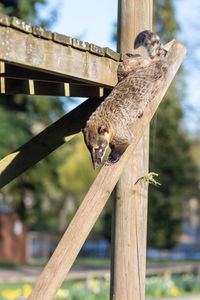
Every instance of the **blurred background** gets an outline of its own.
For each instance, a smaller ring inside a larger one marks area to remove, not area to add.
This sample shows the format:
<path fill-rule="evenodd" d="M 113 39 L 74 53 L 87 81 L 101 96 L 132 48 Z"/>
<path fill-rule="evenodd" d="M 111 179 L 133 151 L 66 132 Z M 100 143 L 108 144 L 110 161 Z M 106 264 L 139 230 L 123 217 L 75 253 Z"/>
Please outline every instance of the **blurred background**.
<path fill-rule="evenodd" d="M 200 76 L 200 62 L 199 37 L 200 27 L 198 16 L 200 5 L 199 0 L 154 0 L 154 31 L 160 35 L 164 43 L 176 38 L 187 45 L 187 58 L 173 82 L 151 123 L 150 154 L 150 170 L 159 174 L 160 187 L 150 186 L 149 190 L 147 271 L 147 295 L 152 297 L 171 296 L 177 297 L 190 291 L 190 300 L 200 291 L 200 268 L 198 264 L 200 259 L 200 100 L 199 80 Z M 19 299 L 9 294 L 2 294 L 9 281 L 21 281 L 20 287 L 24 292 L 24 298 L 31 290 L 31 285 L 25 285 L 23 281 L 34 281 L 44 264 L 49 258 L 83 198 L 97 174 L 93 169 L 89 153 L 84 144 L 82 135 L 77 135 L 69 144 L 64 145 L 2 189 L 0 195 L 0 283 L 0 299 Z M 116 49 L 117 0 L 70 1 L 64 0 L 2 0 L 0 4 L 0 13 L 18 17 L 34 25 L 40 25 L 51 30 L 101 46 Z M 17 96 L 0 96 L 0 158 L 2 158 L 29 140 L 35 135 L 83 101 L 77 98 L 33 96 L 15 95 Z M 93 294 L 80 298 L 72 298 L 67 293 L 75 283 L 68 284 L 59 291 L 58 299 L 93 299 L 95 288 L 101 291 L 108 280 L 111 230 L 111 219 L 112 201 L 110 200 L 82 249 L 74 267 L 73 272 L 87 279 L 87 284 L 80 283 L 80 289 L 91 290 Z M 105 283 L 87 276 L 92 269 L 93 277 L 102 275 Z M 7 291 L 16 291 L 13 285 L 8 287 Z M 95 299 L 107 299 L 108 293 L 103 296 Z M 73 290 L 80 290 L 76 285 Z"/>

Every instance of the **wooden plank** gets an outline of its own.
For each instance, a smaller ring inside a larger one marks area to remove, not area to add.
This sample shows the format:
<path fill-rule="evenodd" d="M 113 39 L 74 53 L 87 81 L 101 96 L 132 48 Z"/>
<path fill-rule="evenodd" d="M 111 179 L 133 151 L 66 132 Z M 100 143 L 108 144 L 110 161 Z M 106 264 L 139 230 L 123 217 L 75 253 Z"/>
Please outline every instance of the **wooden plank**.
<path fill-rule="evenodd" d="M 147 204 L 148 184 L 140 183 L 135 185 L 136 180 L 148 173 L 149 149 L 149 127 L 145 132 L 129 160 L 123 172 L 117 185 L 116 196 L 113 202 L 113 218 L 114 234 L 112 243 L 111 276 L 111 287 L 110 298 L 114 300 L 145 300 L 145 281 L 146 259 L 147 212 Z M 138 33 L 146 29 L 151 29 L 152 25 L 152 0 L 119 0 L 118 21 L 118 52 L 124 54 L 128 52 L 133 53 L 133 49 L 134 41 Z M 136 53 L 144 54 L 137 49 Z"/>
<path fill-rule="evenodd" d="M 51 40 L 40 39 L 30 34 L 26 34 L 18 30 L 8 27 L 0 26 L 0 60 L 41 71 L 46 71 L 55 75 L 60 75 L 71 78 L 71 79 L 84 81 L 89 83 L 93 83 L 99 86 L 112 87 L 117 83 L 117 72 L 118 62 L 112 59 L 95 55 L 86 51 L 82 51 L 75 48 L 50 41 Z"/>
<path fill-rule="evenodd" d="M 34 95 L 35 94 L 35 90 L 34 81 L 32 80 L 28 80 L 29 88 L 29 93 L 30 95 Z M 6 85 L 10 87 L 12 85 L 8 85 L 8 84 Z M 17 80 L 18 82 L 20 81 L 18 80 Z M 16 94 L 18 93 L 13 93 Z"/>
<path fill-rule="evenodd" d="M 5 72 L 5 63 L 4 62 L 0 62 L 0 74 L 6 73 Z"/>
<path fill-rule="evenodd" d="M 62 282 L 66 277 L 67 273 L 71 267 L 83 244 L 91 229 L 95 223 L 120 176 L 124 168 L 128 163 L 133 151 L 140 140 L 156 110 L 180 65 L 186 54 L 186 50 L 183 44 L 175 41 L 167 55 L 167 58 L 169 69 L 165 77 L 158 87 L 158 92 L 155 98 L 149 100 L 145 107 L 143 117 L 136 119 L 133 125 L 133 140 L 131 144 L 124 153 L 119 162 L 111 166 L 103 166 L 90 189 L 84 199 L 68 228 L 64 234 L 60 242 L 38 280 L 32 293 L 28 299 L 31 300 L 36 300 L 53 299 Z"/>
<path fill-rule="evenodd" d="M 98 99 L 89 99 L 70 112 L 54 123 L 47 128 L 28 142 L 12 153 L 3 158 L 0 162 L 0 188 L 4 187 L 7 184 L 26 170 L 34 165 L 49 154 L 67 141 L 66 137 L 73 135 L 80 132 L 81 128 L 85 128 L 85 124 L 89 117 L 101 102 L 105 98 L 100 98 Z"/>
<path fill-rule="evenodd" d="M 1 94 L 5 94 L 5 78 L 1 77 L 0 80 L 0 90 Z"/>
<path fill-rule="evenodd" d="M 104 89 L 99 87 L 92 86 L 84 84 L 83 85 L 71 83 L 50 82 L 46 81 L 41 81 L 14 79 L 1 77 L 2 83 L 2 91 L 0 91 L 1 94 L 5 94 L 12 95 L 18 94 L 39 95 L 59 96 L 76 97 L 81 97 L 85 98 L 90 97 L 96 98 L 100 97 L 104 95 Z"/>
<path fill-rule="evenodd" d="M 82 83 L 81 82 L 77 80 L 73 80 L 63 76 L 58 76 L 49 74 L 48 72 L 37 71 L 26 67 L 22 67 L 6 63 L 1 61 L 0 64 L 0 77 L 3 77 L 13 79 L 24 79 L 24 80 L 28 79 L 38 81 L 58 82 L 59 82 L 80 83 Z"/>

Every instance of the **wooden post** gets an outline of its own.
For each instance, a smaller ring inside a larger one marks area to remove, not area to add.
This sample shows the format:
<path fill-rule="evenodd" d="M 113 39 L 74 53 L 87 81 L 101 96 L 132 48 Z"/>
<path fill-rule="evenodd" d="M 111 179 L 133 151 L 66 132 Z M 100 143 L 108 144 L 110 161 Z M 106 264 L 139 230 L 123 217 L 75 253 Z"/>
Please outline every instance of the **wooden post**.
<path fill-rule="evenodd" d="M 149 146 L 149 127 L 148 127 L 133 153 L 124 170 L 118 183 L 116 191 L 116 199 L 114 199 L 113 220 L 113 227 L 114 225 L 112 240 L 111 279 L 111 300 L 145 300 L 145 280 L 146 258 L 147 211 L 147 202 L 148 184 L 140 183 L 135 185 L 137 179 L 148 174 Z M 124 53 L 133 51 L 134 40 L 138 33 L 144 30 L 152 28 L 152 0 L 119 0 L 118 13 L 118 52 Z"/>
<path fill-rule="evenodd" d="M 133 126 L 133 139 L 131 144 L 122 156 L 119 162 L 111 166 L 103 166 L 87 194 L 60 242 L 38 280 L 32 293 L 28 299 L 31 300 L 52 300 L 62 282 L 66 277 L 66 275 L 72 265 L 91 229 L 95 223 L 120 176 L 124 168 L 129 162 L 132 155 L 133 151 L 144 133 L 165 93 L 177 71 L 182 61 L 185 57 L 186 51 L 184 45 L 174 40 L 166 57 L 169 68 L 163 81 L 158 83 L 156 95 L 145 105 L 143 117 L 135 119 Z M 136 218 L 144 218 L 141 211 L 141 216 L 138 214 Z M 128 298 L 122 298 L 119 300 L 124 300 Z M 137 228 L 137 232 L 142 229 Z"/>

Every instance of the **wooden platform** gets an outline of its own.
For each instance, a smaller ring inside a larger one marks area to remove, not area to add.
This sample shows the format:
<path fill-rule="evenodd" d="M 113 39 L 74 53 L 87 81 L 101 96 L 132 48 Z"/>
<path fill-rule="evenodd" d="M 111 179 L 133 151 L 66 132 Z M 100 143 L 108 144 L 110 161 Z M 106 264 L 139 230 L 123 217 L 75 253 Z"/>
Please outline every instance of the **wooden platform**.
<path fill-rule="evenodd" d="M 0 94 L 27 94 L 68 96 L 87 97 L 98 97 L 104 95 L 104 88 L 112 89 L 117 82 L 117 68 L 122 55 L 108 48 L 104 48 L 66 36 L 56 33 L 50 31 L 38 26 L 32 26 L 17 18 L 0 15 L 0 80 Z"/>

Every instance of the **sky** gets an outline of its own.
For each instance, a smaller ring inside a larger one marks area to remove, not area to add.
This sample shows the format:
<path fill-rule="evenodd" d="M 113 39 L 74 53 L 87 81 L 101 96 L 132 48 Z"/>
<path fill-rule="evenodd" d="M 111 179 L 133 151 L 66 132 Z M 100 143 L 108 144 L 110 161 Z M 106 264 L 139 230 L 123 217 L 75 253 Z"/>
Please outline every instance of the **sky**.
<path fill-rule="evenodd" d="M 116 23 L 117 19 L 117 0 L 52 0 L 48 0 L 49 8 L 55 7 L 58 11 L 57 21 L 52 26 L 51 30 L 67 35 L 84 40 L 85 41 L 96 44 L 103 47 L 110 47 L 115 51 L 115 44 L 111 40 L 112 35 L 115 30 L 114 24 Z M 45 11 L 42 11 L 42 15 L 48 15 L 50 10 L 46 9 Z"/>
<path fill-rule="evenodd" d="M 109 47 L 116 51 L 116 45 L 112 38 L 117 20 L 117 8 L 118 0 L 48 0 L 48 8 L 40 10 L 41 15 L 48 16 L 50 11 L 55 7 L 57 9 L 58 13 L 56 22 L 52 24 L 51 29 L 53 31 L 74 37 L 104 47 Z M 184 123 L 187 129 L 193 132 L 199 131 L 200 119 L 200 67 L 200 56 L 198 36 L 200 36 L 200 26 L 198 23 L 200 7 L 200 0 L 174 0 L 176 16 L 180 26 L 180 32 L 176 38 L 185 43 L 188 49 L 187 58 L 184 63 L 186 84 L 186 95 L 185 99 L 182 103 L 185 114 Z"/>
<path fill-rule="evenodd" d="M 198 0 L 174 0 L 176 11 L 176 16 L 178 21 L 180 25 L 180 32 L 177 38 L 181 41 L 186 44 L 187 50 L 187 57 L 183 64 L 185 72 L 186 86 L 186 97 L 183 103 L 185 114 L 185 122 L 188 129 L 194 132 L 200 133 L 200 21 L 199 23 L 200 1 Z"/>

